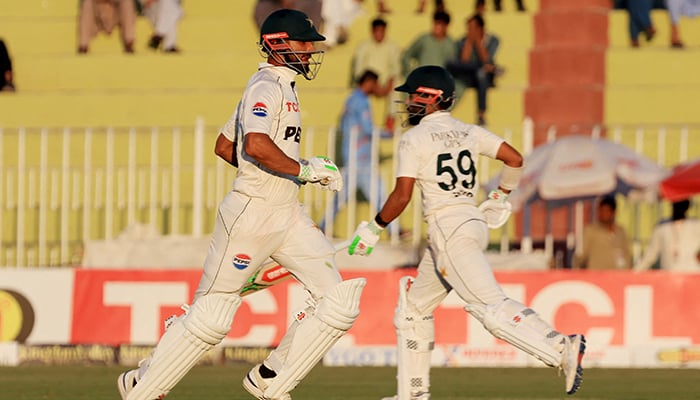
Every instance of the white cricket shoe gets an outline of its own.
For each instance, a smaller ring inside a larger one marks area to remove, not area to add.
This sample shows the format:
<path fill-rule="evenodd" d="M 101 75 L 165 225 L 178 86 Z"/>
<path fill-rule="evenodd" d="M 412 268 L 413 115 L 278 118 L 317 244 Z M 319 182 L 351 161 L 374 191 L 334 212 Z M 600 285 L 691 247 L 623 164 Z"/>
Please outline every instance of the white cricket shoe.
<path fill-rule="evenodd" d="M 138 382 L 138 369 L 134 369 L 125 372 L 119 375 L 117 382 L 118 387 L 122 400 L 126 400 L 128 394 Z"/>
<path fill-rule="evenodd" d="M 264 396 L 264 393 L 270 382 L 275 378 L 264 378 L 261 376 L 259 370 L 262 364 L 256 364 L 249 372 L 243 380 L 243 388 L 256 398 L 260 400 L 291 400 L 291 396 L 287 393 L 277 399 L 270 399 Z"/>
<path fill-rule="evenodd" d="M 585 337 L 581 334 L 575 334 L 573 335 L 569 335 L 564 352 L 561 367 L 565 376 L 565 389 L 567 394 L 571 395 L 577 392 L 580 387 L 582 382 L 583 368 L 581 364 L 585 352 L 586 344 Z"/>

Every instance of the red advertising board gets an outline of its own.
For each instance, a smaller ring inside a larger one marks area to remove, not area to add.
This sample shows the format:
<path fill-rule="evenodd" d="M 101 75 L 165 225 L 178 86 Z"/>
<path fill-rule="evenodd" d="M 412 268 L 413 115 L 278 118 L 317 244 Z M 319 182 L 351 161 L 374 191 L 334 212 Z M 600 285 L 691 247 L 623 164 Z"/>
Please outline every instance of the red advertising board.
<path fill-rule="evenodd" d="M 667 343 L 700 345 L 700 307 L 697 302 L 697 295 L 700 291 L 700 275 L 676 275 L 658 271 L 645 273 L 577 271 L 544 271 L 540 272 L 498 272 L 497 278 L 509 295 L 529 305 L 562 332 L 582 332 L 597 346 L 631 346 Z M 200 275 L 199 270 L 155 271 L 113 271 L 77 270 L 75 276 L 71 344 L 97 343 L 104 344 L 154 344 L 162 333 L 164 319 L 173 314 L 181 314 L 180 305 L 191 301 Z M 287 281 L 267 290 L 247 296 L 237 313 L 226 343 L 272 346 L 278 343 L 296 310 L 304 305 L 305 294 L 295 282 Z M 392 319 L 396 300 L 398 279 L 405 274 L 413 274 L 415 270 L 369 271 L 343 272 L 344 278 L 367 277 L 367 283 L 362 296 L 360 317 L 347 336 L 356 345 L 393 345 L 395 338 Z M 459 298 L 451 294 L 436 312 L 436 343 L 444 344 L 492 345 L 496 341 L 468 317 Z"/>

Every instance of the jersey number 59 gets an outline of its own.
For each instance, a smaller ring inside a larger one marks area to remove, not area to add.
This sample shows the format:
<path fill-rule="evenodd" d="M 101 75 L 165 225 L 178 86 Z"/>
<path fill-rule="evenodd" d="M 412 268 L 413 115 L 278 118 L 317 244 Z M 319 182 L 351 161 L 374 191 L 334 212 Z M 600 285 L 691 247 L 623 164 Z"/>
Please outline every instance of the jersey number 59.
<path fill-rule="evenodd" d="M 472 189 L 475 184 L 476 168 L 469 150 L 463 150 L 455 157 L 450 153 L 442 153 L 437 156 L 437 176 L 447 174 L 447 181 L 438 182 L 439 187 L 446 191 L 451 191 L 455 189 L 458 181 L 464 189 Z"/>

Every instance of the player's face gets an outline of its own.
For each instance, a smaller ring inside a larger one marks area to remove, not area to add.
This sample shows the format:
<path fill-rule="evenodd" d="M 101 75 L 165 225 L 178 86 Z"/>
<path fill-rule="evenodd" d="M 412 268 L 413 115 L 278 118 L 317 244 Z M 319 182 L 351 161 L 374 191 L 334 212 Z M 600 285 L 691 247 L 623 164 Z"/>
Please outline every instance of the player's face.
<path fill-rule="evenodd" d="M 272 62 L 276 65 L 285 65 L 303 75 L 308 81 L 314 78 L 321 64 L 323 56 L 323 51 L 316 50 L 313 42 L 307 41 L 285 40 L 272 55 Z"/>
<path fill-rule="evenodd" d="M 420 121 L 423 117 L 429 113 L 428 110 L 429 104 L 426 103 L 426 99 L 423 94 L 415 93 L 411 93 L 406 103 L 406 110 L 408 114 L 407 123 L 413 126 L 418 125 Z"/>

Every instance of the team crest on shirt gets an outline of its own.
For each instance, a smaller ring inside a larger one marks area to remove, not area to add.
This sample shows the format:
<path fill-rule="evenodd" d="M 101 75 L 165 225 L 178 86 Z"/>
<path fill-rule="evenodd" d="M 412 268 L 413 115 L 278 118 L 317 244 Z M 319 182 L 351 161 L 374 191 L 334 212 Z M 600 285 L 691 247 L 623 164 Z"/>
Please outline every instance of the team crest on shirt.
<path fill-rule="evenodd" d="M 268 110 L 266 104 L 261 102 L 258 102 L 253 105 L 252 110 L 253 115 L 260 117 L 266 117 L 268 114 Z"/>
<path fill-rule="evenodd" d="M 240 253 L 242 254 L 236 254 L 233 259 L 233 266 L 237 269 L 241 270 L 245 269 L 250 265 L 251 259 L 249 255 Z"/>

